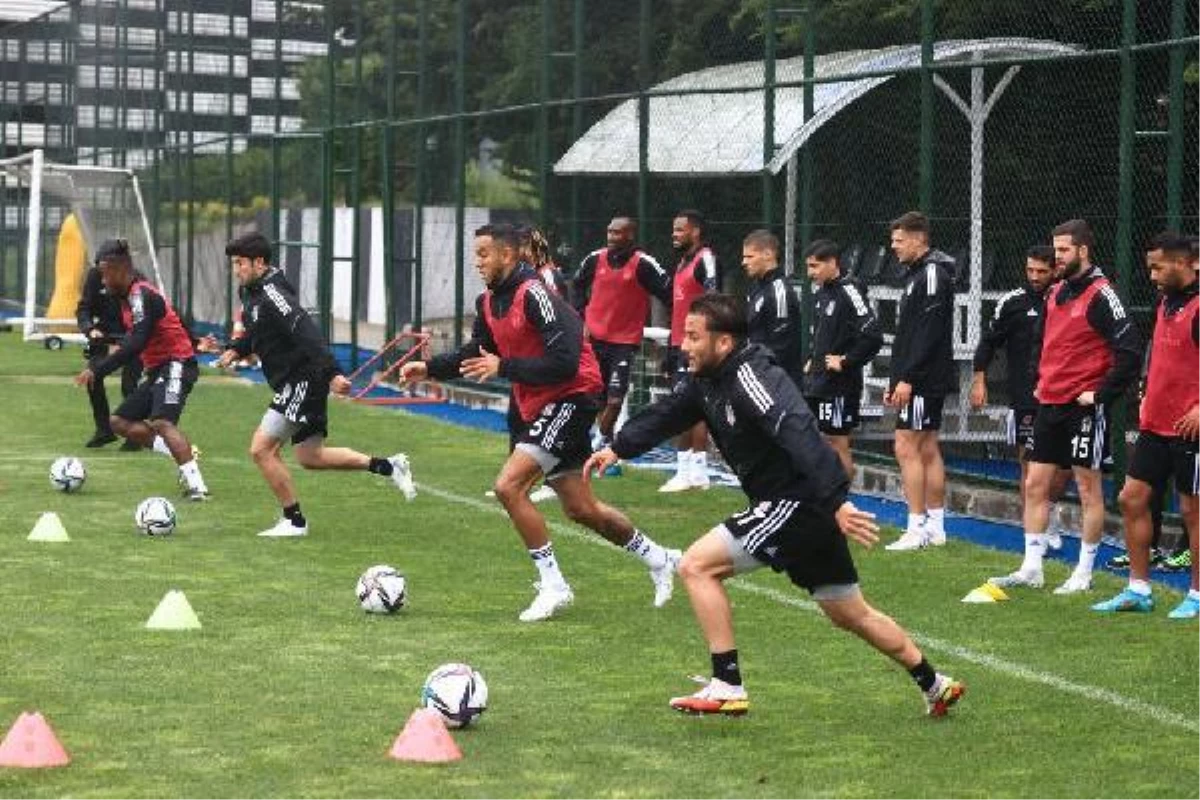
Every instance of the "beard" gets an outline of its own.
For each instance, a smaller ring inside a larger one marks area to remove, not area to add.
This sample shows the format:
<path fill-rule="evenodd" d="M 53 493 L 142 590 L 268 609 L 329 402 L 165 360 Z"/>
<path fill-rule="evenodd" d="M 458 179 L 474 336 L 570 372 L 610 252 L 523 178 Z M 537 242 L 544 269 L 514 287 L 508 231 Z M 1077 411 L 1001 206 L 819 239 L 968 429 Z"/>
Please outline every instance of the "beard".
<path fill-rule="evenodd" d="M 1064 280 L 1069 280 L 1077 276 L 1082 271 L 1082 263 L 1078 257 L 1077 257 L 1064 265 L 1061 275 Z"/>

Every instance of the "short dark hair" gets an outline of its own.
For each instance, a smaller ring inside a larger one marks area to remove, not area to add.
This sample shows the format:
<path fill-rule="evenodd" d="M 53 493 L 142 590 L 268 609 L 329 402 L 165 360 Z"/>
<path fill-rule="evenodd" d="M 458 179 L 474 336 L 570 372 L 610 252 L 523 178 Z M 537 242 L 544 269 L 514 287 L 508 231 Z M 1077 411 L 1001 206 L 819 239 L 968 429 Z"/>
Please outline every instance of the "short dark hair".
<path fill-rule="evenodd" d="M 772 252 L 778 261 L 781 254 L 781 246 L 778 237 L 770 231 L 765 229 L 755 229 L 745 236 L 743 244 L 759 250 L 768 250 Z"/>
<path fill-rule="evenodd" d="M 804 256 L 805 259 L 812 258 L 822 261 L 826 261 L 832 259 L 840 263 L 839 259 L 840 249 L 837 243 L 829 239 L 817 239 L 811 243 L 805 251 Z"/>
<path fill-rule="evenodd" d="M 1193 239 L 1173 231 L 1163 231 L 1152 238 L 1146 248 L 1147 251 L 1160 250 L 1169 255 L 1190 260 L 1193 252 Z"/>
<path fill-rule="evenodd" d="M 929 238 L 931 230 L 929 219 L 926 215 L 918 211 L 908 211 L 897 218 L 890 223 L 890 231 L 901 230 L 906 232 L 923 234 L 926 239 Z"/>
<path fill-rule="evenodd" d="M 97 249 L 95 256 L 95 263 L 98 267 L 102 262 L 132 264 L 132 260 L 128 240 L 121 238 L 103 240 Z"/>
<path fill-rule="evenodd" d="M 685 218 L 694 227 L 700 230 L 702 235 L 706 231 L 707 223 L 705 216 L 701 211 L 689 208 L 678 211 L 673 218 Z"/>
<path fill-rule="evenodd" d="M 475 230 L 474 236 L 479 237 L 486 236 L 492 238 L 494 242 L 504 247 L 509 247 L 516 251 L 520 251 L 521 243 L 521 235 L 516 226 L 505 223 L 497 223 L 493 224 L 486 224 Z"/>
<path fill-rule="evenodd" d="M 732 334 L 737 341 L 745 339 L 747 332 L 747 324 L 746 311 L 742 300 L 732 295 L 719 293 L 708 293 L 695 298 L 689 307 L 689 313 L 705 317 L 707 327 L 710 332 Z"/>
<path fill-rule="evenodd" d="M 230 257 L 241 257 L 253 260 L 261 258 L 267 263 L 272 263 L 273 248 L 269 240 L 261 232 L 253 231 L 233 239 L 225 246 L 225 256 Z"/>
<path fill-rule="evenodd" d="M 1081 219 L 1072 219 L 1058 225 L 1053 229 L 1052 236 L 1071 236 L 1073 246 L 1086 246 L 1090 249 L 1094 248 L 1094 235 L 1088 223 Z"/>
<path fill-rule="evenodd" d="M 1055 256 L 1053 248 L 1048 245 L 1033 245 L 1027 251 L 1026 258 L 1036 260 L 1047 264 L 1053 266 L 1055 262 Z"/>

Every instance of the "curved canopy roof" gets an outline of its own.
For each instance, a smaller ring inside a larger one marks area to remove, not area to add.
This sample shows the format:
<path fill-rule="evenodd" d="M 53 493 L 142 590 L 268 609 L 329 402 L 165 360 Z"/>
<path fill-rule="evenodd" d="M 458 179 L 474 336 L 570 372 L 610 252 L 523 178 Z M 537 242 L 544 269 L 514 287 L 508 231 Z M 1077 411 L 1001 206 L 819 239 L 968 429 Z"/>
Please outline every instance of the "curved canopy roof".
<path fill-rule="evenodd" d="M 653 174 L 691 177 L 759 173 L 763 170 L 763 90 L 739 92 L 650 97 L 649 169 Z M 814 117 L 806 123 L 803 117 L 803 88 L 791 87 L 776 89 L 775 133 L 776 151 L 766 168 L 776 174 L 813 132 L 856 99 L 894 77 L 889 75 L 818 84 L 814 88 Z M 554 166 L 559 175 L 597 175 L 636 174 L 638 170 L 637 99 L 623 101 L 575 142 Z M 934 62 L 1059 55 L 1079 52 L 1077 46 L 1018 37 L 935 42 Z M 921 64 L 921 45 L 902 45 L 873 50 L 857 50 L 816 56 L 814 70 L 817 78 L 911 68 Z M 764 62 L 758 61 L 715 67 L 679 76 L 654 86 L 655 91 L 681 91 L 763 85 Z M 776 80 L 782 82 L 803 80 L 803 56 L 776 62 Z"/>

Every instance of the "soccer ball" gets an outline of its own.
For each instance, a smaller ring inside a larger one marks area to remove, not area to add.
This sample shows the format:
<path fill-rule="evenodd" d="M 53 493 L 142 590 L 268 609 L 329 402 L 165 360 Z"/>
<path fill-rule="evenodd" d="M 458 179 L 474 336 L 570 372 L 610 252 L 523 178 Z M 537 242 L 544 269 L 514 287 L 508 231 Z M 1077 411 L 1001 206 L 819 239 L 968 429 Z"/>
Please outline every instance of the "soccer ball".
<path fill-rule="evenodd" d="M 82 461 L 74 457 L 60 457 L 54 461 L 50 467 L 49 476 L 51 483 L 55 489 L 67 493 L 79 490 L 82 486 L 86 478 L 86 470 Z"/>
<path fill-rule="evenodd" d="M 437 711 L 443 718 L 449 728 L 466 727 L 479 718 L 486 709 L 488 700 L 488 687 L 482 675 L 468 665 L 460 663 L 448 663 L 438 667 L 429 674 L 422 689 L 421 700 L 423 706 Z"/>
<path fill-rule="evenodd" d="M 407 597 L 406 579 L 399 571 L 388 565 L 377 565 L 369 568 L 359 577 L 356 588 L 356 595 L 364 611 L 377 614 L 388 614 L 396 612 L 405 605 Z"/>
<path fill-rule="evenodd" d="M 163 536 L 171 534 L 175 529 L 177 520 L 175 508 L 170 501 L 162 497 L 151 497 L 142 501 L 138 506 L 135 513 L 135 522 L 138 528 L 145 534 L 151 536 Z"/>

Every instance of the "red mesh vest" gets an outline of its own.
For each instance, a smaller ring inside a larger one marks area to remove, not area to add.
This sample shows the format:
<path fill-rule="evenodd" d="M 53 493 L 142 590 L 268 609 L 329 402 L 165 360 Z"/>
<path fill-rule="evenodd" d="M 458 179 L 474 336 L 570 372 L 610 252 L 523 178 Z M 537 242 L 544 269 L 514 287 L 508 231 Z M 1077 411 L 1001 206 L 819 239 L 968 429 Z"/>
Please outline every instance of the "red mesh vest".
<path fill-rule="evenodd" d="M 1054 284 L 1047 296 L 1044 331 L 1036 396 L 1042 404 L 1065 404 L 1074 402 L 1081 392 L 1098 390 L 1105 375 L 1113 364 L 1113 357 L 1105 339 L 1087 322 L 1087 309 L 1093 297 L 1110 283 L 1106 279 L 1100 278 L 1091 283 L 1079 296 L 1059 306 L 1055 298 L 1063 283 Z"/>
<path fill-rule="evenodd" d="M 695 277 L 695 269 L 705 254 L 711 252 L 708 247 L 701 247 L 683 268 L 677 270 L 674 278 L 671 332 L 669 342 L 671 346 L 679 347 L 683 339 L 685 320 L 692 301 L 705 292 L 705 288 Z"/>
<path fill-rule="evenodd" d="M 1192 296 L 1182 309 L 1169 316 L 1165 315 L 1165 302 L 1160 302 L 1151 348 L 1150 367 L 1140 414 L 1140 429 L 1169 437 L 1179 436 L 1173 424 L 1200 401 L 1200 350 L 1193 341 L 1191 333 L 1200 305 L 1200 298 Z"/>
<path fill-rule="evenodd" d="M 140 319 L 141 314 L 142 294 L 151 293 L 161 296 L 166 308 L 166 312 L 163 318 L 158 321 L 140 358 L 146 370 L 152 370 L 171 360 L 185 360 L 195 357 L 190 337 L 170 303 L 151 283 L 143 280 L 136 280 L 130 287 L 126 302 L 121 304 L 122 319 L 126 330 L 131 330 L 134 324 L 134 307 L 138 307 Z"/>
<path fill-rule="evenodd" d="M 600 253 L 592 285 L 591 297 L 586 310 L 586 326 L 591 337 L 602 342 L 621 344 L 637 344 L 641 342 L 644 327 L 649 308 L 649 296 L 638 282 L 637 271 L 642 252 L 635 250 L 630 258 L 618 269 L 612 269 L 606 249 Z"/>

